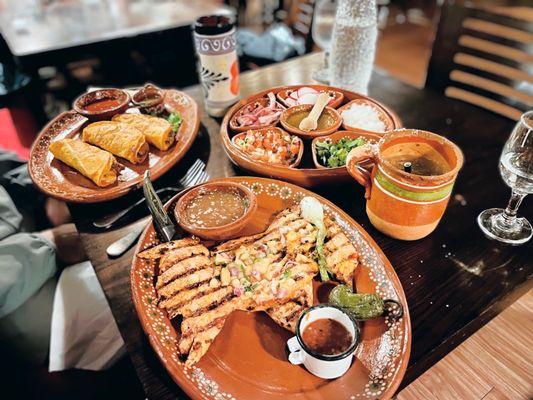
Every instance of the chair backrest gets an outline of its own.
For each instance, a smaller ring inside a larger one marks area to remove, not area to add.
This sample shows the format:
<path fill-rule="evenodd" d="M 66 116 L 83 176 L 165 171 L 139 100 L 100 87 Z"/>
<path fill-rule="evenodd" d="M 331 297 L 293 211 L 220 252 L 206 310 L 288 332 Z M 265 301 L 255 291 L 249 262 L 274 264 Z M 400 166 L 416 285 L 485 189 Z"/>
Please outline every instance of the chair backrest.
<path fill-rule="evenodd" d="M 443 5 L 442 12 L 429 65 L 426 86 L 434 89 L 450 97 L 459 99 L 513 119 L 518 120 L 522 112 L 533 108 L 533 9 L 525 6 L 522 12 L 504 12 L 505 8 L 499 9 L 486 9 L 474 8 L 457 5 Z"/>

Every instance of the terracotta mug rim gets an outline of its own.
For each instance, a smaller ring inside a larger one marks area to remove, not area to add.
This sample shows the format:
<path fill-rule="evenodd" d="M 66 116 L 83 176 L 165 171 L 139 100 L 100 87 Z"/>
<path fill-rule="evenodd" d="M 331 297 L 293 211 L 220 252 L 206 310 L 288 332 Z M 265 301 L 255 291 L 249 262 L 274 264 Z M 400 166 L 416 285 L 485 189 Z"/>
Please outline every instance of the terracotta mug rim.
<path fill-rule="evenodd" d="M 376 145 L 379 149 L 376 153 L 376 157 L 378 161 L 376 167 L 382 166 L 386 168 L 387 172 L 390 171 L 400 178 L 410 182 L 414 181 L 439 184 L 447 183 L 454 180 L 464 163 L 464 156 L 459 146 L 445 137 L 428 131 L 416 129 L 402 128 L 392 130 L 387 132 Z M 448 147 L 452 149 L 456 158 L 455 166 L 449 171 L 443 174 L 428 176 L 412 174 L 398 169 L 389 161 L 382 156 L 381 151 L 383 145 L 392 139 L 403 136 L 407 137 L 407 133 L 411 136 L 425 137 Z"/>

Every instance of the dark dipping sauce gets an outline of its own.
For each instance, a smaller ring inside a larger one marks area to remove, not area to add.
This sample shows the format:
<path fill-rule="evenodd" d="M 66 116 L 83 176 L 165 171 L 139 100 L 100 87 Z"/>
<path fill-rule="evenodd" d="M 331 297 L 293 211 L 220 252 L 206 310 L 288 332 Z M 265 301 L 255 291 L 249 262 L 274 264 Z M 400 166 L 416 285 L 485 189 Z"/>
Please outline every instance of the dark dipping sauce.
<path fill-rule="evenodd" d="M 323 318 L 311 322 L 304 330 L 302 336 L 302 340 L 310 349 L 316 353 L 324 355 L 337 355 L 343 353 L 349 348 L 353 341 L 353 338 L 349 331 L 343 325 L 337 321 L 329 318 Z"/>
<path fill-rule="evenodd" d="M 86 105 L 83 108 L 88 111 L 95 112 L 100 111 L 104 111 L 117 107 L 121 105 L 121 101 L 118 99 L 102 99 Z"/>
<path fill-rule="evenodd" d="M 184 210 L 184 219 L 187 224 L 197 227 L 204 228 L 209 228 L 220 227 L 235 222 L 245 214 L 248 206 L 247 201 L 237 190 L 229 189 L 218 189 L 201 192 L 188 203 Z"/>

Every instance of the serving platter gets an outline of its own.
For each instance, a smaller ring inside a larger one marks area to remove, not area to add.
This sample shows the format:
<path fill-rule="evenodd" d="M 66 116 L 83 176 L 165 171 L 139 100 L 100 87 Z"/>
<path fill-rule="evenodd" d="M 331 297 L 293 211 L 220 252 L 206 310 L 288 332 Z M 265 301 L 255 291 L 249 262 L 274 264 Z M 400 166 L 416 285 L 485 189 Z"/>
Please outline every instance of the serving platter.
<path fill-rule="evenodd" d="M 387 129 L 397 129 L 402 127 L 401 120 L 393 111 L 381 103 L 369 97 L 351 91 L 324 85 L 294 85 L 273 88 L 259 92 L 241 100 L 228 110 L 221 124 L 220 132 L 221 138 L 225 151 L 232 162 L 245 170 L 257 175 L 279 179 L 308 188 L 328 184 L 340 183 L 351 179 L 346 168 L 316 168 L 313 162 L 312 151 L 312 145 L 310 140 L 305 141 L 303 159 L 299 166 L 295 168 L 255 161 L 242 152 L 232 143 L 232 138 L 237 134 L 246 130 L 242 128 L 233 129 L 234 123 L 230 124 L 230 121 L 234 121 L 234 115 L 241 110 L 243 106 L 266 97 L 271 92 L 275 94 L 278 100 L 286 95 L 286 91 L 293 91 L 304 86 L 320 91 L 325 91 L 341 93 L 334 98 L 342 101 L 335 101 L 333 108 L 338 110 L 354 100 L 359 100 L 366 104 L 371 104 L 383 115 L 386 122 Z M 358 133 L 369 133 L 369 131 L 350 127 L 345 128 L 341 125 L 336 132 L 347 130 Z M 270 126 L 276 126 L 282 128 L 280 121 Z M 251 129 L 258 128 L 251 125 Z M 374 135 L 381 136 L 381 134 L 374 133 Z M 337 134 L 333 131 L 332 135 Z M 328 136 L 320 136 L 323 138 Z"/>
<path fill-rule="evenodd" d="M 325 213 L 336 221 L 359 252 L 361 266 L 354 279 L 357 292 L 376 293 L 385 298 L 396 300 L 402 304 L 405 312 L 400 319 L 379 318 L 361 323 L 361 342 L 355 354 L 356 358 L 348 372 L 339 379 L 326 380 L 313 376 L 302 367 L 292 365 L 287 361 L 286 342 L 293 334 L 277 325 L 263 312 L 250 313 L 237 311 L 229 316 L 222 330 L 200 362 L 188 368 L 177 356 L 178 325 L 169 320 L 165 312 L 157 306 L 154 282 L 156 272 L 154 263 L 134 256 L 130 276 L 132 298 L 142 326 L 153 348 L 175 382 L 193 399 L 278 399 L 282 397 L 297 399 L 390 399 L 400 384 L 408 363 L 411 343 L 411 328 L 407 302 L 400 282 L 387 258 L 363 228 L 335 205 L 307 190 L 282 181 L 255 177 L 233 177 L 215 180 L 211 182 L 233 182 L 245 185 L 256 194 L 258 209 L 242 233 L 246 235 L 263 231 L 276 213 L 299 202 L 304 196 L 314 196 L 323 204 Z M 158 243 L 151 223 L 143 233 L 135 250 L 136 254 Z M 329 285 L 315 282 L 315 303 L 323 302 Z M 171 212 L 180 195 L 167 202 L 165 207 Z"/>
<path fill-rule="evenodd" d="M 182 122 L 176 135 L 176 142 L 166 151 L 161 151 L 151 145 L 149 155 L 145 161 L 136 165 L 120 157 L 121 170 L 116 182 L 106 187 L 100 187 L 74 169 L 56 159 L 49 150 L 49 146 L 53 141 L 66 138 L 79 138 L 81 131 L 89 122 L 87 118 L 73 110 L 65 112 L 59 115 L 46 125 L 39 134 L 31 148 L 29 163 L 29 171 L 32 179 L 39 189 L 48 195 L 65 201 L 77 203 L 94 203 L 114 199 L 124 195 L 139 185 L 142 181 L 144 172 L 149 168 L 152 180 L 156 179 L 182 159 L 192 145 L 198 133 L 200 121 L 199 106 L 187 93 L 172 89 L 163 90 L 165 107 L 172 112 L 179 112 L 182 118 Z"/>

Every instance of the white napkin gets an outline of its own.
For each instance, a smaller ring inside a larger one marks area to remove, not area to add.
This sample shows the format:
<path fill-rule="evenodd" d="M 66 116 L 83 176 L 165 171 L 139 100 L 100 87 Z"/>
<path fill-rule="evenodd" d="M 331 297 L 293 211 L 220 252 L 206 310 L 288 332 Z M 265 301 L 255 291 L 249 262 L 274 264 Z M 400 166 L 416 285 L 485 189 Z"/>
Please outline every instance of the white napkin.
<path fill-rule="evenodd" d="M 119 332 L 101 287 L 94 272 L 92 265 L 87 261 L 67 268 L 62 272 L 56 288 L 52 313 L 50 347 L 49 371 L 52 372 L 72 368 L 92 370 L 100 370 L 108 368 L 116 361 L 125 354 L 124 342 Z"/>

